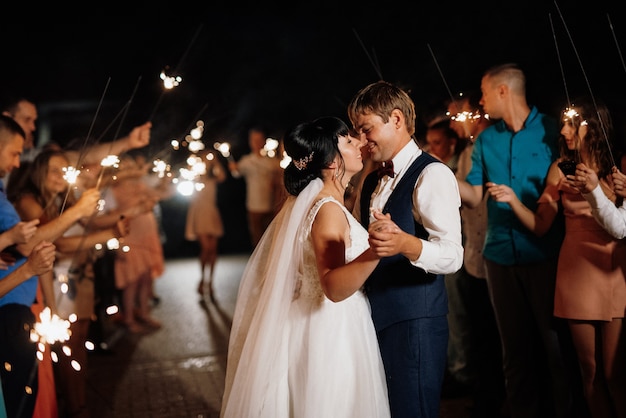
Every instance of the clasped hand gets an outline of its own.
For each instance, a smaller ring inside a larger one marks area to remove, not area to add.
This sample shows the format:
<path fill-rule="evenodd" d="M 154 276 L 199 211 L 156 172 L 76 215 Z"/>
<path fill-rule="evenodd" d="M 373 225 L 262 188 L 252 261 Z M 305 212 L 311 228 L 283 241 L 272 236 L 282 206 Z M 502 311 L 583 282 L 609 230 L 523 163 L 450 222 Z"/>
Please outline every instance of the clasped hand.
<path fill-rule="evenodd" d="M 370 224 L 368 229 L 370 249 L 379 257 L 385 257 L 394 255 L 399 253 L 399 245 L 402 230 L 391 220 L 391 216 L 378 211 L 373 211 L 372 214 L 376 220 Z"/>
<path fill-rule="evenodd" d="M 566 176 L 566 181 L 568 185 L 577 189 L 582 193 L 590 193 L 596 188 L 599 183 L 599 180 L 596 172 L 583 163 L 579 163 L 576 167 L 576 171 L 574 175 L 570 175 Z M 613 191 L 619 196 L 626 197 L 626 176 L 617 167 L 613 167 L 612 169 Z"/>

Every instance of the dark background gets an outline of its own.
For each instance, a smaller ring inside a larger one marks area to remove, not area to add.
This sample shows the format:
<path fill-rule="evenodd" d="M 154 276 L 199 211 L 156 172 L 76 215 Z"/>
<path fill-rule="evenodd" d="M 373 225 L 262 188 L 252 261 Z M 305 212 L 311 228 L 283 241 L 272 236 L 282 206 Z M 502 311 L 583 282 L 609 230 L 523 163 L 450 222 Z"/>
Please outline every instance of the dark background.
<path fill-rule="evenodd" d="M 0 30 L 4 55 L 0 67 L 0 94 L 12 93 L 30 97 L 39 109 L 37 143 L 52 141 L 65 144 L 72 140 L 86 143 L 105 142 L 129 132 L 132 127 L 149 119 L 153 122 L 152 143 L 145 151 L 148 157 L 167 151 L 172 161 L 182 160 L 187 153 L 170 151 L 170 139 L 181 139 L 200 118 L 205 123 L 204 143 L 230 141 L 235 160 L 248 151 L 246 129 L 257 122 L 266 125 L 277 139 L 291 124 L 323 115 L 336 115 L 347 121 L 345 109 L 351 97 L 365 85 L 381 78 L 404 87 L 415 100 L 418 113 L 418 136 L 422 135 L 427 119 L 444 111 L 442 102 L 456 92 L 479 88 L 481 75 L 491 65 L 515 61 L 527 71 L 528 102 L 557 117 L 570 98 L 590 94 L 608 104 L 619 129 L 623 124 L 626 73 L 620 43 L 626 43 L 626 15 L 617 13 L 615 2 L 596 1 L 574 6 L 573 2 L 493 1 L 468 2 L 350 3 L 293 3 L 272 13 L 271 7 L 259 4 L 236 7 L 237 13 L 223 13 L 215 3 L 191 7 L 182 3 L 126 5 L 95 3 L 82 10 L 49 9 L 60 18 L 24 20 L 26 13 L 5 14 Z M 218 198 L 227 233 L 220 242 L 220 252 L 249 251 L 244 203 L 245 187 L 243 180 L 230 178 L 220 186 Z M 162 203 L 163 223 L 167 235 L 166 254 L 171 257 L 193 254 L 197 247 L 182 238 L 187 200 L 178 196 Z M 184 77 L 182 83 L 172 91 L 163 90 L 160 71 Z M 73 12 L 76 17 L 70 20 L 62 17 Z"/>

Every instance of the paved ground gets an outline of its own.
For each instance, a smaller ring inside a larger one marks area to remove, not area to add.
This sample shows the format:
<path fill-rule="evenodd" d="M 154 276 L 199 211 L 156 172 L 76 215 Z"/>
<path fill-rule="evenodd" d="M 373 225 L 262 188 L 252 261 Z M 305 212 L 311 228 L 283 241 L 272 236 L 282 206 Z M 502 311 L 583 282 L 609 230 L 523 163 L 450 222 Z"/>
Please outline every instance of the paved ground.
<path fill-rule="evenodd" d="M 92 418 L 218 418 L 221 404 L 229 330 L 239 281 L 247 260 L 247 255 L 221 255 L 217 263 L 215 281 L 215 303 L 206 296 L 202 299 L 196 292 L 199 277 L 197 259 L 176 259 L 168 261 L 165 274 L 156 281 L 156 291 L 162 301 L 153 309 L 153 316 L 163 322 L 163 329 L 141 335 L 129 334 L 113 323 L 107 328 L 111 352 L 106 354 L 92 354 L 89 359 L 89 380 L 88 389 Z M 441 418 L 463 418 L 468 416 L 468 409 L 471 403 L 467 397 L 442 401 Z"/>

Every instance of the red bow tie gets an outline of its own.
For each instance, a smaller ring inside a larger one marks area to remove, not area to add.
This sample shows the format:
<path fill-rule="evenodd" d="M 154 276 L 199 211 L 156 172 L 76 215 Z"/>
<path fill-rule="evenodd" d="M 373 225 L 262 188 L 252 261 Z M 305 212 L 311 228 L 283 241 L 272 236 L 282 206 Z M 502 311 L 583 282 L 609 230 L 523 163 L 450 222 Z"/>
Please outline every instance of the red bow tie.
<path fill-rule="evenodd" d="M 394 161 L 390 160 L 382 163 L 382 164 L 377 170 L 378 177 L 379 179 L 386 175 L 392 178 L 396 177 L 395 176 L 395 173 L 393 167 L 393 162 Z"/>

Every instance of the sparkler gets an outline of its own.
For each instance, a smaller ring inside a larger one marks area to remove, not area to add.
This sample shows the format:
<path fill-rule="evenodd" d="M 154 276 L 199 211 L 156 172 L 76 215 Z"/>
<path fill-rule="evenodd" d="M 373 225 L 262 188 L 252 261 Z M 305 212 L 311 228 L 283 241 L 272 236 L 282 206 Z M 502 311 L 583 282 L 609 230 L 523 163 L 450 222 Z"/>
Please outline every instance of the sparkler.
<path fill-rule="evenodd" d="M 228 159 L 229 162 L 234 162 L 234 158 L 232 156 L 230 152 L 230 144 L 227 142 L 215 142 L 214 144 L 214 148 L 218 151 L 220 152 L 223 157 Z"/>
<path fill-rule="evenodd" d="M 382 72 L 381 71 L 377 61 L 375 62 L 365 47 L 356 30 L 353 27 L 353 31 L 355 35 L 361 46 L 366 54 L 367 57 L 374 68 L 374 69 L 379 77 L 380 80 L 383 80 Z"/>
<path fill-rule="evenodd" d="M 626 65 L 623 58 L 619 44 L 615 35 L 609 14 L 607 12 L 607 17 L 612 35 L 617 48 L 620 59 L 623 67 L 626 72 Z"/>
<path fill-rule="evenodd" d="M 91 135 L 96 120 L 102 106 L 103 101 L 109 86 L 111 79 L 109 76 L 106 84 L 95 112 L 94 117 L 91 124 L 84 142 L 82 146 L 80 154 L 78 159 L 79 163 L 86 149 L 87 144 Z M 63 213 L 71 189 L 69 187 L 64 198 L 63 204 L 62 204 L 60 213 Z"/>
<path fill-rule="evenodd" d="M 185 145 L 184 141 L 192 142 L 201 138 L 204 132 L 204 122 L 199 119 L 209 105 L 205 103 L 200 110 L 194 117 L 183 134 L 186 139 L 181 142 L 177 139 L 172 139 L 168 145 L 154 154 L 149 151 L 149 155 L 153 155 L 152 160 L 156 160 L 168 153 L 171 149 L 176 150 L 180 149 L 181 146 Z M 204 148 L 204 144 L 200 142 L 196 142 L 192 147 L 196 146 Z M 152 146 L 151 142 L 150 146 Z"/>
<path fill-rule="evenodd" d="M 90 138 L 96 120 L 101 108 L 105 95 L 111 80 L 111 78 L 109 77 L 105 86 L 105 88 L 99 102 L 91 124 L 83 145 L 81 149 L 81 153 L 78 160 L 81 161 L 81 158 L 84 153 L 86 149 L 87 144 Z"/>
<path fill-rule="evenodd" d="M 452 115 L 449 111 L 445 113 L 453 120 L 461 123 L 478 121 L 481 117 L 490 118 L 487 114 L 482 114 L 479 110 L 473 111 L 475 112 L 462 111 L 459 105 L 459 101 L 454 97 L 443 73 L 440 67 L 437 59 L 429 43 L 427 46 L 428 48 L 449 96 L 450 96 L 451 102 L 455 106 L 457 110 L 456 114 Z M 469 130 L 469 126 L 463 125 L 463 129 L 468 137 L 473 141 L 473 136 Z"/>
<path fill-rule="evenodd" d="M 429 50 L 434 62 L 441 77 L 445 87 L 451 99 L 455 104 L 457 103 L 450 89 L 441 69 L 434 53 L 429 43 L 427 46 Z M 457 107 L 458 109 L 458 104 Z"/>
<path fill-rule="evenodd" d="M 549 18 L 555 46 L 556 51 L 561 73 L 562 78 L 564 86 L 565 93 L 567 101 L 567 106 L 571 106 L 571 101 L 569 95 L 565 76 L 561 58 L 554 28 L 551 16 L 551 14 L 549 14 Z"/>
<path fill-rule="evenodd" d="M 562 62 L 559 50 L 558 43 L 555 32 L 552 20 L 551 14 L 549 14 L 549 18 L 558 60 L 564 87 L 567 103 L 567 105 L 564 111 L 564 120 L 569 120 L 571 121 L 573 117 L 578 116 L 578 113 L 573 109 L 568 90 L 565 76 Z M 581 161 L 580 154 L 580 148 L 578 144 L 576 144 L 575 152 L 575 156 L 577 161 L 572 161 L 575 163 Z M 564 166 L 559 166 L 563 172 Z"/>
<path fill-rule="evenodd" d="M 189 43 L 186 49 L 178 63 L 173 72 L 174 75 L 167 75 L 164 69 L 160 74 L 160 79 L 163 80 L 164 89 L 162 91 L 148 119 L 150 121 L 152 121 L 160 104 L 161 104 L 163 98 L 166 91 L 169 91 L 178 86 L 182 81 L 182 77 L 178 75 L 178 70 L 186 58 L 200 32 L 202 28 L 201 24 L 196 31 L 193 37 Z M 170 69 L 167 66 L 166 69 Z"/>
<path fill-rule="evenodd" d="M 279 164 L 281 168 L 286 169 L 286 168 L 292 160 L 284 150 L 283 152 L 283 156 Z"/>
<path fill-rule="evenodd" d="M 278 148 L 279 144 L 279 143 L 276 139 L 272 138 L 266 138 L 266 141 L 264 146 L 261 152 L 266 156 L 272 158 L 276 157 L 276 152 Z"/>
<path fill-rule="evenodd" d="M 42 361 L 46 348 L 46 344 L 53 344 L 57 342 L 63 342 L 69 340 L 71 333 L 69 330 L 69 321 L 61 319 L 56 315 L 51 314 L 50 308 L 46 307 L 39 313 L 39 322 L 35 323 L 33 329 L 31 329 L 30 338 L 32 342 L 37 344 L 37 350 L 34 362 L 35 366 L 38 361 Z M 32 395 L 33 391 L 31 385 L 36 376 L 38 368 L 33 366 L 32 371 L 29 377 L 28 382 L 24 389 L 25 395 Z M 24 404 L 22 400 L 18 408 L 18 416 L 20 415 Z M 12 365 L 8 362 L 3 365 L 9 372 L 11 369 Z M 56 356 L 52 350 L 50 354 L 53 361 L 56 361 Z"/>
<path fill-rule="evenodd" d="M 72 166 L 68 166 L 63 168 L 63 178 L 71 185 L 76 183 L 78 175 L 80 174 L 80 170 L 78 170 Z"/>
<path fill-rule="evenodd" d="M 207 164 L 204 159 L 196 155 L 190 155 L 186 161 L 188 168 L 182 168 L 179 170 L 181 179 L 176 188 L 178 193 L 184 196 L 190 196 L 196 191 L 201 191 L 205 186 L 203 182 L 198 182 L 197 179 L 201 176 L 207 174 Z M 211 161 L 215 159 L 215 155 L 209 151 L 205 157 L 206 161 Z"/>
<path fill-rule="evenodd" d="M 164 88 L 167 90 L 170 90 L 179 85 L 182 81 L 182 77 L 180 76 L 168 76 L 165 71 L 164 69 L 160 74 L 160 77 L 163 81 Z"/>
<path fill-rule="evenodd" d="M 39 316 L 40 320 L 35 324 L 30 336 L 31 341 L 41 344 L 53 344 L 56 342 L 63 342 L 68 340 L 71 334 L 69 330 L 70 322 L 67 320 L 62 319 L 55 314 L 52 314 L 50 308 L 46 307 L 42 311 Z"/>
<path fill-rule="evenodd" d="M 600 125 L 608 150 L 612 165 L 616 166 L 615 162 L 609 141 L 604 122 L 599 112 L 596 100 L 591 88 L 590 83 L 579 55 L 570 33 L 568 27 L 557 3 L 555 0 L 554 3 L 557 10 L 561 19 L 571 44 L 578 61 L 580 67 L 582 72 L 589 91 L 589 94 L 593 103 Z"/>
<path fill-rule="evenodd" d="M 163 178 L 170 169 L 171 168 L 169 164 L 162 160 L 157 159 L 153 161 L 153 166 L 152 171 L 156 173 L 159 178 Z"/>
<path fill-rule="evenodd" d="M 202 190 L 196 187 L 196 180 L 198 176 L 202 173 L 206 172 L 206 165 L 201 161 L 194 159 L 194 156 L 187 160 L 191 168 L 180 168 L 179 170 L 180 176 L 182 179 L 178 184 L 176 188 L 178 192 L 184 196 L 189 196 L 194 193 L 195 190 Z"/>
<path fill-rule="evenodd" d="M 118 168 L 119 166 L 120 160 L 118 156 L 116 155 L 108 155 L 108 156 L 104 158 L 101 162 L 101 166 L 104 168 L 100 170 L 100 171 L 96 186 L 96 189 L 98 189 L 100 185 L 105 169 L 109 167 Z"/>

